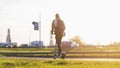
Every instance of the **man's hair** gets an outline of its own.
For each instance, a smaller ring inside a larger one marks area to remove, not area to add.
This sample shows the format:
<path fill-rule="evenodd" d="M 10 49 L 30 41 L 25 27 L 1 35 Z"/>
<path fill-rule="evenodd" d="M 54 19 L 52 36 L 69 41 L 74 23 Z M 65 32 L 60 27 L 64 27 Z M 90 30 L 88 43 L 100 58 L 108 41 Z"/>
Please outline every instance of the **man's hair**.
<path fill-rule="evenodd" d="M 59 17 L 59 14 L 58 13 L 54 16 Z"/>

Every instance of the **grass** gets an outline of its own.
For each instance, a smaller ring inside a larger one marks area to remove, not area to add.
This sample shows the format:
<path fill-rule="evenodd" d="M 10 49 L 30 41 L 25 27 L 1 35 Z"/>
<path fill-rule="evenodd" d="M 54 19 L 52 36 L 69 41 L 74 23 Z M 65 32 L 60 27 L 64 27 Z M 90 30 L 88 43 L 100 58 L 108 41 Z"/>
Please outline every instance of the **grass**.
<path fill-rule="evenodd" d="M 120 68 L 120 62 L 116 61 L 89 61 L 73 60 L 65 60 L 67 59 L 63 60 L 59 59 L 55 60 L 51 59 L 52 60 L 46 60 L 30 59 L 14 58 L 0 58 L 0 68 Z M 0 52 L 34 52 L 32 51 L 37 52 L 47 52 L 50 51 L 48 52 L 52 51 L 51 52 L 55 49 L 53 48 L 0 48 Z M 120 47 L 104 47 L 100 48 L 92 47 L 79 47 L 77 48 L 67 49 L 64 51 L 70 52 L 74 51 L 78 52 L 82 52 L 83 50 L 83 52 L 88 51 L 86 52 L 93 51 L 91 52 L 102 51 L 108 50 L 115 51 L 120 51 Z M 106 56 L 106 54 L 85 54 L 85 56 Z M 120 56 L 120 54 L 109 54 L 109 56 Z M 81 54 L 74 54 L 75 57 L 76 56 L 83 55 Z M 73 55 L 71 54 L 67 54 L 67 56 L 73 56 Z M 5 55 L 0 55 L 0 56 L 4 56 Z"/>
<path fill-rule="evenodd" d="M 53 48 L 0 48 L 0 52 L 27 52 L 31 51 L 34 52 L 32 51 L 36 52 L 40 51 L 44 52 L 49 51 L 53 51 Z"/>
<path fill-rule="evenodd" d="M 63 50 L 66 52 L 96 52 L 111 51 L 119 51 L 120 53 L 120 46 L 108 47 L 89 47 L 85 46 L 87 47 L 83 47 L 71 48 L 64 48 Z M 54 48 L 0 48 L 0 52 L 53 52 L 54 50 Z M 81 54 L 67 54 L 67 56 L 97 56 L 102 57 L 107 56 L 105 57 L 109 56 L 114 57 L 119 57 L 120 55 L 120 54 L 108 54 L 110 55 L 104 54 L 83 54 L 85 55 Z M 43 56 L 47 56 L 51 57 L 54 55 L 52 54 L 47 55 L 45 54 L 5 54 L 7 55 L 3 54 L 0 54 L 0 56 L 27 56 L 25 57 L 30 56 L 34 57 L 32 56 L 36 57 Z"/>
<path fill-rule="evenodd" d="M 112 51 L 120 51 L 120 46 L 108 47 L 88 47 L 87 46 L 83 47 L 71 48 L 65 48 L 62 50 L 66 51 L 75 52 L 75 51 L 77 52 L 81 52 L 85 51 L 83 52 L 88 51 L 93 51 L 91 52 L 96 51 L 94 52 L 99 51 L 103 51 L 107 50 Z M 21 51 L 19 52 L 24 51 L 22 52 L 26 51 L 24 52 L 28 51 L 26 52 L 33 51 L 35 52 L 40 51 L 44 51 L 42 52 L 47 51 L 52 51 L 55 49 L 53 48 L 0 48 L 0 52 L 15 52 L 13 51 L 17 52 Z"/>
<path fill-rule="evenodd" d="M 30 59 L 22 59 L 18 58 L 20 59 L 14 58 L 8 58 L 10 59 L 6 58 L 0 58 L 0 68 L 120 68 L 120 62 L 116 61 L 88 61 L 74 60 L 70 61 L 72 60 L 60 60 L 62 59 L 55 60 L 51 60 L 53 59 L 49 60 L 44 60 Z"/>
<path fill-rule="evenodd" d="M 120 46 L 116 46 L 112 47 L 80 47 L 74 48 L 68 51 L 75 52 L 73 51 L 80 52 L 87 52 L 85 51 L 89 52 L 87 51 L 92 52 L 90 51 L 94 52 L 99 51 L 97 52 L 102 51 L 120 51 Z"/>
<path fill-rule="evenodd" d="M 54 49 L 52 48 L 0 48 L 0 52 L 53 52 Z M 35 54 L 23 54 L 25 55 L 21 54 L 5 54 L 7 55 L 3 54 L 0 54 L 0 56 L 27 56 L 25 57 L 30 56 L 39 56 L 37 57 L 42 56 L 46 56 L 46 54 L 39 54 L 41 55 Z M 52 55 L 50 54 L 50 56 L 54 56 Z M 49 56 L 49 55 L 48 54 L 48 56 Z"/>

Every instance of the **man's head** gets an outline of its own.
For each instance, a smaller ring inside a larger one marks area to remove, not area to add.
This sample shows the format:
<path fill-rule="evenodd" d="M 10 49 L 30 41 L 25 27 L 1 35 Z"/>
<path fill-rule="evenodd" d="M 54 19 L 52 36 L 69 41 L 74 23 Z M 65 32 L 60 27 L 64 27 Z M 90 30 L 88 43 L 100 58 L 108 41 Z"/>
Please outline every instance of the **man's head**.
<path fill-rule="evenodd" d="M 58 12 L 55 16 L 56 18 L 60 18 Z"/>

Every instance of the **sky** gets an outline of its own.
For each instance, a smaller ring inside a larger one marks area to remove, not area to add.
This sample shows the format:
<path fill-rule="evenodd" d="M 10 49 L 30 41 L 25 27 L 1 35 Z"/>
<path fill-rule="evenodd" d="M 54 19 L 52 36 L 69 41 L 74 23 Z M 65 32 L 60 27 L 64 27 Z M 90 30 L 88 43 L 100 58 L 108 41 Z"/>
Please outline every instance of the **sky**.
<path fill-rule="evenodd" d="M 64 40 L 68 40 L 73 37 L 79 35 L 82 40 L 83 41 L 87 44 L 107 44 L 113 42 L 120 42 L 120 29 L 119 25 L 120 21 L 120 1 L 118 0 L 0 0 L 0 41 L 5 43 L 7 34 L 7 29 L 10 28 L 11 32 L 11 36 L 12 42 L 16 42 L 19 44 L 25 43 L 29 43 L 30 41 L 39 40 L 39 31 L 35 31 L 33 26 L 32 23 L 33 21 L 40 22 L 41 22 L 41 40 L 45 42 L 44 43 L 45 45 L 49 45 L 50 39 L 50 33 L 52 20 L 55 19 L 55 14 L 58 13 L 59 13 L 61 18 L 64 22 L 66 26 L 66 31 L 65 29 L 66 35 L 63 39 Z"/>

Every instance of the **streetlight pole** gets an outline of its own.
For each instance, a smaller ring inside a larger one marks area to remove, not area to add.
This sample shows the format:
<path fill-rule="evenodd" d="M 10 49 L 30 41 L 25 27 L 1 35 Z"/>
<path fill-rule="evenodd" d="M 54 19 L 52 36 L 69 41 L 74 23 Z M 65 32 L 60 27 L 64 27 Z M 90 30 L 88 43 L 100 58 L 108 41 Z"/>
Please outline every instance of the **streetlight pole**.
<path fill-rule="evenodd" d="M 0 42 L 2 42 L 2 28 L 1 31 L 1 38 Z"/>
<path fill-rule="evenodd" d="M 40 14 L 39 19 L 40 17 L 39 22 L 39 46 L 41 46 L 41 12 L 40 10 Z"/>

